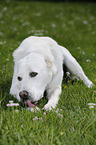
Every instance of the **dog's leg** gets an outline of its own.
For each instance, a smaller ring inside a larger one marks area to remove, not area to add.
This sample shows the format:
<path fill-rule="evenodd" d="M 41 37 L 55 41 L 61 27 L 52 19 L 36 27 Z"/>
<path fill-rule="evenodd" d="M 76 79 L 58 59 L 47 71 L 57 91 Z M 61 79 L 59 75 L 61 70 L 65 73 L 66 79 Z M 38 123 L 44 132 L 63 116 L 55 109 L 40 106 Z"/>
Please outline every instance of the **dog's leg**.
<path fill-rule="evenodd" d="M 48 102 L 44 107 L 45 110 L 51 110 L 51 109 L 56 107 L 56 103 L 57 104 L 59 100 L 59 96 L 61 92 L 61 87 L 59 87 L 54 90 L 55 91 L 49 90 L 48 93 Z"/>
<path fill-rule="evenodd" d="M 93 85 L 93 84 L 87 77 L 83 71 L 81 67 L 74 57 L 73 57 L 67 49 L 61 46 L 60 47 L 64 57 L 64 63 L 70 72 L 71 74 L 75 76 L 75 75 L 84 82 L 84 84 L 88 87 L 92 87 Z"/>

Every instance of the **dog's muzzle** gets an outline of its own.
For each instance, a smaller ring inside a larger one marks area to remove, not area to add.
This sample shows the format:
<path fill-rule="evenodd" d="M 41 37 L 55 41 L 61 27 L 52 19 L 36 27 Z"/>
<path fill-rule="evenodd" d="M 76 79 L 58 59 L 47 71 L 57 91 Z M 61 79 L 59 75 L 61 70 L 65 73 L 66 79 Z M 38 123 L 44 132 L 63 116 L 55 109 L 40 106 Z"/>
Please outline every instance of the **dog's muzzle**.
<path fill-rule="evenodd" d="M 28 92 L 27 91 L 23 91 L 19 93 L 20 98 L 26 100 L 28 99 Z"/>
<path fill-rule="evenodd" d="M 25 106 L 32 107 L 36 107 L 38 105 L 36 104 L 32 104 L 30 99 L 29 101 L 29 96 L 27 91 L 23 90 L 25 91 L 20 92 L 19 95 L 21 99 L 22 105 Z"/>

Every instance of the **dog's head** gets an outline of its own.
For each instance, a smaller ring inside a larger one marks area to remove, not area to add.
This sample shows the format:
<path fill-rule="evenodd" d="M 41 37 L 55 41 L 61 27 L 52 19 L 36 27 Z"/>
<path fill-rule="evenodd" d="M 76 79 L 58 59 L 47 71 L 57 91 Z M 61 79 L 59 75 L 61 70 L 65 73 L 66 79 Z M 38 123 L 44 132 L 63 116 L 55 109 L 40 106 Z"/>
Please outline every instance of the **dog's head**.
<path fill-rule="evenodd" d="M 37 101 L 41 99 L 45 90 L 47 86 L 50 82 L 52 78 L 53 72 L 54 71 L 55 71 L 54 65 L 46 57 L 46 59 L 40 54 L 36 53 L 32 53 L 26 56 L 22 59 L 18 61 L 15 65 L 13 78 L 12 83 L 12 85 L 10 91 L 11 94 L 16 96 L 16 98 L 20 101 L 24 98 L 32 101 L 33 102 Z"/>

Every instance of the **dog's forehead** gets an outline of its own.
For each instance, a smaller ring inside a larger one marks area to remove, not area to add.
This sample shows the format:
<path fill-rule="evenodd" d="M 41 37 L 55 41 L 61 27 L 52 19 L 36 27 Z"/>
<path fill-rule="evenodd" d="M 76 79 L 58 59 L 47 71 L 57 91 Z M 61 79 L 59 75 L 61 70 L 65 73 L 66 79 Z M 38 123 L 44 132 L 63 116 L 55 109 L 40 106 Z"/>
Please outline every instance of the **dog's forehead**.
<path fill-rule="evenodd" d="M 32 71 L 36 72 L 37 71 L 38 72 L 42 70 L 40 69 L 44 69 L 46 66 L 46 64 L 44 60 L 43 56 L 40 56 L 42 55 L 31 53 L 33 54 L 30 54 L 25 57 L 21 60 L 20 60 L 18 64 L 19 70 L 20 71 Z"/>

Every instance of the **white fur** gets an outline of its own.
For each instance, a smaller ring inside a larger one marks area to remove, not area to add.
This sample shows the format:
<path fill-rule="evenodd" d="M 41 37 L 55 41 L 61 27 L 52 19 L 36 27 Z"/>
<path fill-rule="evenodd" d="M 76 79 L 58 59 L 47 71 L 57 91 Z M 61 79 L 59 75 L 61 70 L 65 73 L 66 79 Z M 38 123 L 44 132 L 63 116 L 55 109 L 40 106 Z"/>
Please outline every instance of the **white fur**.
<path fill-rule="evenodd" d="M 15 96 L 20 102 L 21 100 L 19 94 L 21 91 L 26 90 L 32 98 L 29 98 L 33 101 L 37 101 L 41 99 L 45 90 L 47 90 L 48 103 L 43 107 L 47 110 L 55 107 L 58 102 L 60 93 L 61 93 L 61 85 L 63 77 L 63 64 L 65 64 L 69 71 L 72 75 L 76 75 L 79 79 L 83 80 L 84 84 L 88 87 L 92 87 L 93 84 L 87 77 L 84 73 L 81 67 L 75 59 L 70 53 L 67 49 L 57 44 L 57 42 L 52 39 L 48 37 L 38 37 L 32 36 L 25 39 L 18 48 L 14 51 L 13 55 L 14 59 L 14 72 L 11 89 L 10 90 L 10 94 Z M 37 72 L 38 74 L 36 77 L 32 78 L 29 75 L 30 72 Z M 18 76 L 22 77 L 22 81 L 18 81 Z"/>

